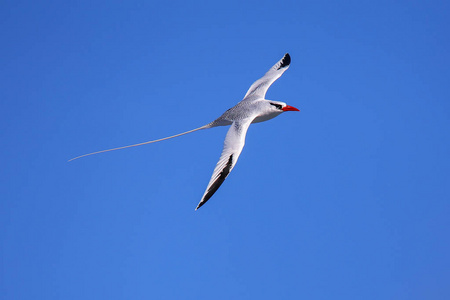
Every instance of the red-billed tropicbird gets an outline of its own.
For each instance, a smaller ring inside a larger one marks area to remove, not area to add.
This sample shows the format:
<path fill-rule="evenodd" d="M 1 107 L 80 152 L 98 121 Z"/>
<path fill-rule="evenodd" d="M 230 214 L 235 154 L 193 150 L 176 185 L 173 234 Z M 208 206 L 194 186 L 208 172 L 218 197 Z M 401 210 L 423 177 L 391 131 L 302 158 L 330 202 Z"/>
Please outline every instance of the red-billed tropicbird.
<path fill-rule="evenodd" d="M 250 124 L 266 121 L 271 119 L 286 111 L 299 111 L 297 108 L 290 106 L 283 102 L 278 101 L 266 100 L 265 96 L 268 89 L 272 84 L 276 80 L 288 69 L 291 61 L 290 55 L 287 52 L 264 76 L 253 83 L 245 95 L 242 101 L 226 111 L 218 118 L 212 122 L 195 129 L 175 135 L 160 139 L 116 148 L 99 151 L 79 156 L 68 161 L 71 161 L 89 155 L 148 144 L 176 137 L 200 130 L 214 127 L 231 125 L 226 135 L 221 156 L 214 170 L 211 178 L 204 194 L 196 209 L 196 210 L 206 203 L 210 199 L 227 177 L 234 167 L 244 146 L 246 133 Z"/>

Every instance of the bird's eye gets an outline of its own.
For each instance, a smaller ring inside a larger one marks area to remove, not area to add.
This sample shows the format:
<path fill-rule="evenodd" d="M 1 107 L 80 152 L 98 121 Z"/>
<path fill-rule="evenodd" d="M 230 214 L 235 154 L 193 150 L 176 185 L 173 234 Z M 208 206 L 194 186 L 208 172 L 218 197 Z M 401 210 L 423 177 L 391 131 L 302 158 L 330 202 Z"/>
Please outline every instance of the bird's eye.
<path fill-rule="evenodd" d="M 281 110 L 282 109 L 282 105 L 273 103 L 269 103 L 274 106 L 278 109 Z"/>

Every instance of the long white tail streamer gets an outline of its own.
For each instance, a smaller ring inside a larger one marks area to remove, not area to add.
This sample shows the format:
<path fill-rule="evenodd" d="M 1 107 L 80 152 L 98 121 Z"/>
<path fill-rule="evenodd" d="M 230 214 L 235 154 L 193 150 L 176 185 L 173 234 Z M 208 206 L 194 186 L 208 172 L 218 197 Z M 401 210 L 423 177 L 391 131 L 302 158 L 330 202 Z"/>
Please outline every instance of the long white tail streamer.
<path fill-rule="evenodd" d="M 201 127 L 185 132 L 171 136 L 155 140 L 145 142 L 136 144 L 119 147 L 115 148 L 98 151 L 78 156 L 69 160 L 68 161 L 68 162 L 84 157 L 96 154 L 112 151 L 128 148 L 133 147 L 139 146 L 143 145 L 157 142 L 173 138 L 190 133 L 200 130 L 205 129 L 207 129 L 213 127 L 209 124 L 208 124 Z"/>

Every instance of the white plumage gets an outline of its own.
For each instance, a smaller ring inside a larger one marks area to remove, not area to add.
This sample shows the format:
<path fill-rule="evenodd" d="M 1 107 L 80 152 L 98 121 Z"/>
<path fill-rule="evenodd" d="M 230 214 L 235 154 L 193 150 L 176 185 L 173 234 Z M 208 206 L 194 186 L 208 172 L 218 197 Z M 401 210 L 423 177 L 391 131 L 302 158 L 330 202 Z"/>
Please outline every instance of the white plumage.
<path fill-rule="evenodd" d="M 137 146 L 156 142 L 172 138 L 200 130 L 214 127 L 231 125 L 225 138 L 223 150 L 204 194 L 201 200 L 197 206 L 196 210 L 207 202 L 222 184 L 234 167 L 244 146 L 246 133 L 250 124 L 266 121 L 271 119 L 286 111 L 299 111 L 297 108 L 290 106 L 283 102 L 268 100 L 265 99 L 266 92 L 273 82 L 279 78 L 289 67 L 291 61 L 290 56 L 287 52 L 264 76 L 253 83 L 247 92 L 242 101 L 226 111 L 218 118 L 212 122 L 201 127 L 182 133 L 172 136 L 160 139 L 132 145 L 99 151 L 79 156 L 72 159 L 70 161 L 75 159 L 94 154 Z"/>

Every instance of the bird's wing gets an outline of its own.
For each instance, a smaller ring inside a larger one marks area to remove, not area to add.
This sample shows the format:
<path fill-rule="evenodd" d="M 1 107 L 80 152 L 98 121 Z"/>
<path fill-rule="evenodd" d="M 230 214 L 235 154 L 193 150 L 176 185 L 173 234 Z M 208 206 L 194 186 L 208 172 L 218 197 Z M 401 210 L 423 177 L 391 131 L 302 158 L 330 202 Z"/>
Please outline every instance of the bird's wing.
<path fill-rule="evenodd" d="M 245 95 L 244 100 L 248 100 L 256 98 L 265 98 L 266 93 L 268 89 L 273 83 L 276 80 L 288 69 L 291 61 L 290 54 L 286 53 L 283 58 L 274 65 L 264 76 L 253 83 Z"/>
<path fill-rule="evenodd" d="M 234 167 L 243 148 L 245 143 L 245 137 L 249 126 L 254 118 L 247 118 L 243 120 L 233 122 L 230 127 L 225 138 L 223 150 L 219 160 L 213 172 L 212 176 L 204 194 L 196 209 L 196 210 L 206 203 L 218 189 L 227 177 Z"/>

